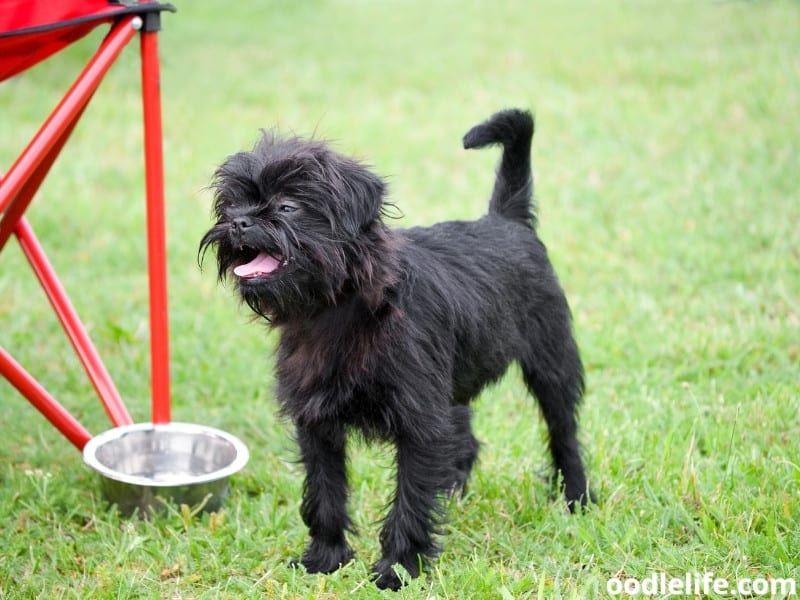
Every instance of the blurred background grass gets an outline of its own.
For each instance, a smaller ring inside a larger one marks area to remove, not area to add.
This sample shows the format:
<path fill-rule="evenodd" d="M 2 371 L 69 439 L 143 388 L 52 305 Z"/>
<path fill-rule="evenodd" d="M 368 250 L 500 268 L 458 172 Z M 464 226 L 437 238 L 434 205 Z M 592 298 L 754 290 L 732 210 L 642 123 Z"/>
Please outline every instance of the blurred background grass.
<path fill-rule="evenodd" d="M 173 392 L 173 417 L 229 429 L 249 443 L 253 462 L 236 481 L 224 526 L 185 525 L 176 515 L 153 524 L 123 522 L 101 508 L 95 479 L 84 470 L 77 455 L 6 382 L 1 382 L 0 533 L 7 549 L 0 558 L 0 596 L 204 596 L 255 594 L 315 597 L 373 593 L 363 581 L 376 552 L 374 523 L 390 493 L 389 454 L 359 447 L 353 461 L 358 562 L 343 573 L 324 579 L 291 574 L 283 565 L 301 549 L 305 534 L 297 515 L 300 485 L 289 429 L 273 414 L 271 356 L 274 341 L 197 262 L 197 242 L 210 224 L 210 177 L 225 155 L 251 147 L 263 126 L 331 139 L 340 151 L 362 157 L 388 178 L 404 226 L 484 214 L 497 153 L 462 151 L 459 139 L 468 128 L 501 107 L 531 107 L 538 121 L 533 153 L 541 231 L 570 300 L 589 378 L 582 433 L 592 478 L 604 502 L 581 519 L 566 519 L 538 477 L 546 459 L 537 416 L 515 370 L 477 404 L 476 426 L 485 445 L 470 497 L 453 508 L 440 570 L 400 595 L 524 597 L 537 593 L 586 598 L 612 574 L 644 577 L 650 571 L 714 570 L 722 576 L 800 576 L 800 384 L 800 251 L 797 114 L 800 107 L 800 9 L 796 2 L 488 2 L 344 1 L 214 3 L 205 0 L 178 4 L 179 13 L 164 15 L 161 48 L 167 190 Z M 134 44 L 110 72 L 28 214 L 136 420 L 147 420 L 149 411 L 139 66 Z M 3 252 L 0 279 L 0 342 L 95 433 L 108 423 L 13 240 Z M 61 55 L 0 86 L 0 172 L 12 162 L 102 37 L 99 31 Z"/>

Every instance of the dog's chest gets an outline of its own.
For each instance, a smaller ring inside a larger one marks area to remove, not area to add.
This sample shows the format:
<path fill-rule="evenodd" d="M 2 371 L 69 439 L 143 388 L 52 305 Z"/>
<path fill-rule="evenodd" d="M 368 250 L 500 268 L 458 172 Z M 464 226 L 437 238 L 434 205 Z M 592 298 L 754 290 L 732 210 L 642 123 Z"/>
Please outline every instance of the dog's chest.
<path fill-rule="evenodd" d="M 365 371 L 367 361 L 363 342 L 342 337 L 335 339 L 328 339 L 321 335 L 305 335 L 301 336 L 284 336 L 280 344 L 278 374 L 280 383 L 287 386 L 290 392 L 300 394 L 310 394 L 326 389 L 341 389 Z"/>
<path fill-rule="evenodd" d="M 291 417 L 297 421 L 309 423 L 323 420 L 334 419 L 347 421 L 360 420 L 373 411 L 367 407 L 384 397 L 376 367 L 381 352 L 376 338 L 379 334 L 375 329 L 360 327 L 336 327 L 327 322 L 328 327 L 287 328 L 282 331 L 277 368 L 279 400 Z M 363 427 L 360 423 L 352 422 L 355 426 Z"/>

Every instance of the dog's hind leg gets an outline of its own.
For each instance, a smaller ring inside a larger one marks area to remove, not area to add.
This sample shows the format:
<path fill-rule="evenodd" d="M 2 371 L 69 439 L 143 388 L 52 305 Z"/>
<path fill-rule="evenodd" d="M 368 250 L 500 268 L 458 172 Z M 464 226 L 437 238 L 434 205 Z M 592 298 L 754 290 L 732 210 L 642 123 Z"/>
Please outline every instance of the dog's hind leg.
<path fill-rule="evenodd" d="M 297 427 L 297 435 L 302 461 L 306 470 L 301 508 L 301 516 L 308 527 L 311 539 L 300 561 L 309 573 L 329 573 L 349 562 L 354 555 L 345 538 L 345 531 L 352 529 L 346 506 L 348 491 L 346 471 L 345 433 L 342 427 L 332 426 Z"/>
<path fill-rule="evenodd" d="M 519 360 L 525 382 L 529 390 L 537 399 L 547 426 L 549 437 L 549 447 L 552 457 L 556 481 L 560 481 L 570 509 L 574 511 L 576 504 L 585 505 L 591 498 L 588 488 L 577 435 L 577 411 L 584 390 L 583 371 L 579 355 L 573 338 L 567 330 L 563 336 L 549 336 L 550 344 L 533 344 L 528 354 Z M 558 339 L 558 343 L 553 343 L 553 339 Z"/>
<path fill-rule="evenodd" d="M 474 437 L 471 424 L 471 409 L 465 405 L 455 405 L 450 407 L 451 421 L 454 427 L 453 444 L 453 468 L 452 483 L 447 491 L 452 495 L 459 492 L 463 495 L 466 491 L 466 485 L 475 462 L 477 458 L 480 445 L 479 441 Z"/>

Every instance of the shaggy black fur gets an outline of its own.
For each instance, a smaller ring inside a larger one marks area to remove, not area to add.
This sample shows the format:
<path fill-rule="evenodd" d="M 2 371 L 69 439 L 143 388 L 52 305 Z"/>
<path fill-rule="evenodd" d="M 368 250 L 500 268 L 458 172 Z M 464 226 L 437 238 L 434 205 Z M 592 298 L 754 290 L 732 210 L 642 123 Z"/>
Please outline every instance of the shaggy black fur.
<path fill-rule="evenodd" d="M 541 242 L 535 234 L 530 159 L 533 120 L 528 112 L 508 109 L 470 130 L 463 139 L 465 149 L 501 144 L 503 152 L 487 215 L 477 221 L 440 223 L 428 228 L 390 229 L 383 222 L 385 183 L 360 163 L 337 154 L 321 142 L 266 133 L 252 151 L 234 154 L 216 171 L 215 225 L 201 241 L 201 252 L 215 246 L 220 278 L 232 277 L 243 300 L 281 332 L 277 364 L 278 396 L 283 412 L 293 420 L 306 474 L 300 511 L 311 538 L 301 560 L 308 572 L 332 572 L 354 556 L 345 534 L 352 530 L 347 508 L 346 438 L 349 429 L 362 432 L 367 438 L 391 441 L 396 449 L 396 490 L 380 535 L 382 555 L 374 567 L 378 587 L 396 589 L 402 584 L 393 566 L 399 564 L 413 577 L 439 551 L 435 538 L 442 515 L 442 496 L 465 486 L 480 447 L 471 430 L 469 403 L 486 385 L 499 379 L 513 360 L 519 363 L 529 391 L 537 398 L 547 425 L 555 472 L 571 509 L 589 498 L 577 437 L 576 411 L 584 388 L 582 365 L 572 333 L 569 307 Z M 232 270 L 269 254 L 275 268 L 238 277 Z"/>

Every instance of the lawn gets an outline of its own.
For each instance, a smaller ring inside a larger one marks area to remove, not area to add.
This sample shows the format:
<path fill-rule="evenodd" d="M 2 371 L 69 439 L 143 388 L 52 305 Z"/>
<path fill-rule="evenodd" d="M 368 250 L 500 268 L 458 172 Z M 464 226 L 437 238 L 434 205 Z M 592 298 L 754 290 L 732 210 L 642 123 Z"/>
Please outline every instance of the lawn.
<path fill-rule="evenodd" d="M 161 35 L 174 419 L 218 426 L 245 440 L 252 461 L 233 481 L 232 494 L 219 514 L 195 516 L 178 507 L 152 521 L 126 520 L 104 506 L 97 481 L 71 446 L 3 380 L 0 389 L 0 598 L 588 598 L 607 595 L 606 582 L 710 572 L 732 584 L 746 578 L 793 578 L 800 582 L 800 89 L 800 4 L 787 1 L 497 2 L 415 1 L 216 2 L 196 0 L 165 16 Z M 356 445 L 351 461 L 356 560 L 332 576 L 312 576 L 286 567 L 307 539 L 298 512 L 302 477 L 289 426 L 275 414 L 272 368 L 275 340 L 216 280 L 213 267 L 197 268 L 197 243 L 210 224 L 210 177 L 224 156 L 252 145 L 263 127 L 332 139 L 340 151 L 364 158 L 387 177 L 404 226 L 485 213 L 497 152 L 464 152 L 459 139 L 470 126 L 509 105 L 531 108 L 538 119 L 533 154 L 542 235 L 570 302 L 589 383 L 582 413 L 582 440 L 598 505 L 570 517 L 543 480 L 547 460 L 542 424 L 515 368 L 477 401 L 475 423 L 484 448 L 467 496 L 450 504 L 442 557 L 429 573 L 395 594 L 375 590 L 368 569 L 378 555 L 377 524 L 391 492 L 390 449 Z M 112 69 L 28 214 L 136 420 L 150 417 L 138 56 L 133 45 Z M 1 253 L 0 342 L 95 434 L 110 426 L 14 240 Z M 0 171 L 7 168 L 101 38 L 97 31 L 62 55 L 0 85 Z"/>

